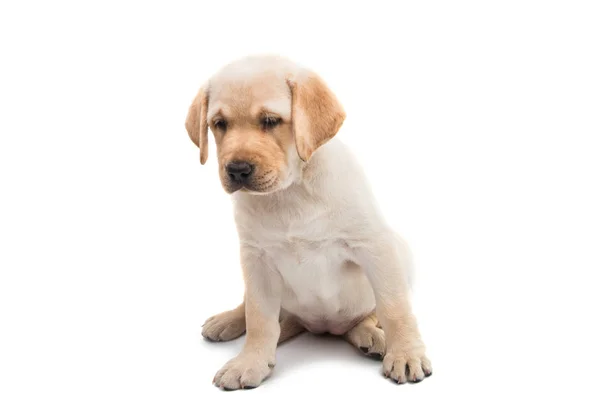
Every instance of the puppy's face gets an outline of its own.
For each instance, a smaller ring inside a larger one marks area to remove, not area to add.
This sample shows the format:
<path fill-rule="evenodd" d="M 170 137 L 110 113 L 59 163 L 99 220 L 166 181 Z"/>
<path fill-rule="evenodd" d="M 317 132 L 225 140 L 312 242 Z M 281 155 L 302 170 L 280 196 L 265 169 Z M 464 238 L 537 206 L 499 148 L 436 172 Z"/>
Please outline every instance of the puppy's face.
<path fill-rule="evenodd" d="M 208 125 L 214 136 L 217 149 L 220 179 L 225 190 L 230 193 L 240 190 L 252 193 L 268 193 L 289 186 L 297 177 L 300 160 L 296 152 L 291 119 L 291 94 L 285 80 L 271 72 L 260 72 L 250 76 L 235 77 L 235 73 L 227 72 L 212 80 L 207 118 Z"/>
<path fill-rule="evenodd" d="M 314 151 L 336 134 L 345 117 L 342 107 L 320 78 L 312 73 L 300 69 L 288 60 L 275 57 L 250 57 L 230 64 L 217 73 L 199 92 L 188 113 L 186 124 L 189 136 L 200 149 L 201 164 L 207 160 L 207 132 L 209 127 L 214 136 L 217 152 L 221 183 L 228 194 L 238 191 L 254 194 L 265 194 L 286 188 L 300 179 L 302 164 L 309 160 Z"/>

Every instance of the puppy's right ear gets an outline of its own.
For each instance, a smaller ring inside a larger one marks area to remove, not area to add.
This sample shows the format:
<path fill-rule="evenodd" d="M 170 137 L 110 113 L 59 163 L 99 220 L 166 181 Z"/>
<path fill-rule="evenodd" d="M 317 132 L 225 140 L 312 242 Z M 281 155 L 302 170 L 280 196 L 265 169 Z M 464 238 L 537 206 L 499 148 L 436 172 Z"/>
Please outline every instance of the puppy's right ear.
<path fill-rule="evenodd" d="M 189 108 L 185 123 L 186 129 L 191 140 L 199 147 L 201 164 L 204 165 L 207 160 L 208 154 L 208 126 L 207 121 L 208 95 L 204 88 L 201 88 Z"/>

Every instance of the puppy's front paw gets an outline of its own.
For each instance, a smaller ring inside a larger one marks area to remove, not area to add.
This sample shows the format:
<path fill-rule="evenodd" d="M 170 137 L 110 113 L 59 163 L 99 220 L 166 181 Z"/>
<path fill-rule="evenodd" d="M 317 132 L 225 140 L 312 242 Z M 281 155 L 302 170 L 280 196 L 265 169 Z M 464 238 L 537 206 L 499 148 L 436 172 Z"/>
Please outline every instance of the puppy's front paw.
<path fill-rule="evenodd" d="M 237 338 L 245 332 L 246 326 L 244 313 L 236 309 L 218 314 L 206 320 L 203 325 L 202 334 L 205 338 L 211 341 L 229 341 Z"/>
<path fill-rule="evenodd" d="M 409 381 L 416 384 L 432 374 L 432 370 L 431 363 L 425 355 L 425 351 L 423 346 L 404 347 L 401 346 L 390 349 L 383 359 L 383 372 L 385 376 L 390 378 L 399 384 L 403 384 Z"/>
<path fill-rule="evenodd" d="M 252 355 L 240 355 L 226 363 L 218 372 L 212 381 L 215 385 L 225 390 L 250 389 L 259 386 L 271 373 L 274 366 L 274 362 L 267 359 Z"/>

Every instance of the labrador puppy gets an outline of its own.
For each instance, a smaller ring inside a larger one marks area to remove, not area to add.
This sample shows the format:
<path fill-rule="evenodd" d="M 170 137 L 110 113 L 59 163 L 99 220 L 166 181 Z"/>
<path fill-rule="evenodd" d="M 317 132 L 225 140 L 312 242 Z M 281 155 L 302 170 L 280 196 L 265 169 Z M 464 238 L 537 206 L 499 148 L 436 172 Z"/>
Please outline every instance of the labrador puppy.
<path fill-rule="evenodd" d="M 201 165 L 206 163 L 208 155 L 208 128 L 214 136 L 221 184 L 233 200 L 245 289 L 243 302 L 236 308 L 208 318 L 203 327 L 203 336 L 214 341 L 228 341 L 246 333 L 243 350 L 216 373 L 214 384 L 224 389 L 245 389 L 257 387 L 273 371 L 277 345 L 304 331 L 339 335 L 367 355 L 383 359 L 383 374 L 398 383 L 418 382 L 433 373 L 408 299 L 412 266 L 408 247 L 382 217 L 358 161 L 336 135 L 346 117 L 343 107 L 322 78 L 310 70 L 284 57 L 259 55 L 246 57 L 226 65 L 202 86 L 189 108 L 185 124 L 189 137 L 199 149 Z"/>

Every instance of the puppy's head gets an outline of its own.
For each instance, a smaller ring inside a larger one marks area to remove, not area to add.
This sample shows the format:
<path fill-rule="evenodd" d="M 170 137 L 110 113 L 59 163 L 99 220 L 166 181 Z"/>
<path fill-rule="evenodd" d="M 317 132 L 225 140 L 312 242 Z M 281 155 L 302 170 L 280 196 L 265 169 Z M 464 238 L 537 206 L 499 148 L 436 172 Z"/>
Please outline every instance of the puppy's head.
<path fill-rule="evenodd" d="M 199 91 L 189 109 L 185 124 L 190 138 L 199 147 L 201 164 L 205 163 L 208 157 L 208 128 L 213 133 L 216 142 L 220 178 L 225 191 L 229 193 L 240 191 L 257 194 L 265 194 L 286 188 L 300 179 L 302 165 L 310 160 L 313 153 L 337 133 L 345 118 L 343 107 L 320 77 L 284 58 L 271 56 L 255 56 L 236 61 L 226 66 L 209 80 Z"/>

